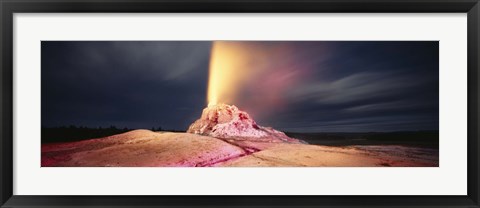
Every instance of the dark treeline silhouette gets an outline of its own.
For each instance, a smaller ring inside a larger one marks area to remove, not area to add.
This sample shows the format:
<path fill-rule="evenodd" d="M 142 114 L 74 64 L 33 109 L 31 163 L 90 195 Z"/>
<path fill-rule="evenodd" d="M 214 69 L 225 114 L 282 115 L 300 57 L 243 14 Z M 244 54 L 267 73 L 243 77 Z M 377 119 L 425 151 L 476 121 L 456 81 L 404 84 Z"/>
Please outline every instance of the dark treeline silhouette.
<path fill-rule="evenodd" d="M 311 144 L 334 146 L 359 145 L 392 145 L 413 146 L 420 147 L 439 148 L 439 130 L 425 130 L 423 131 L 409 131 L 387 132 L 363 132 L 359 133 L 335 132 L 313 133 L 303 133 L 285 132 L 288 136 L 301 139 Z"/>
<path fill-rule="evenodd" d="M 130 131 L 135 130 L 127 127 L 122 128 L 118 128 L 115 126 L 94 128 L 81 126 L 69 125 L 71 126 L 51 127 L 41 127 L 41 142 L 44 143 L 67 142 L 89 139 L 105 137 Z M 181 132 L 186 132 L 181 130 L 172 130 L 164 129 L 161 127 L 154 127 L 150 128 L 144 128 L 153 131 L 158 131 Z"/>
<path fill-rule="evenodd" d="M 434 148 L 438 148 L 439 142 L 439 134 L 438 129 L 434 131 L 412 131 L 390 132 L 361 132 L 357 133 L 339 132 L 305 133 L 285 132 L 288 136 L 306 141 L 311 144 L 334 146 L 357 145 L 395 145 L 414 146 Z M 42 127 L 41 136 L 41 143 L 68 142 L 89 139 L 100 138 L 135 130 L 127 127 L 121 128 L 117 128 L 116 126 L 92 128 L 80 126 L 70 125 L 71 126 L 53 127 Z M 161 127 L 152 127 L 150 128 L 143 128 L 153 131 L 184 132 L 186 130 L 164 129 Z"/>

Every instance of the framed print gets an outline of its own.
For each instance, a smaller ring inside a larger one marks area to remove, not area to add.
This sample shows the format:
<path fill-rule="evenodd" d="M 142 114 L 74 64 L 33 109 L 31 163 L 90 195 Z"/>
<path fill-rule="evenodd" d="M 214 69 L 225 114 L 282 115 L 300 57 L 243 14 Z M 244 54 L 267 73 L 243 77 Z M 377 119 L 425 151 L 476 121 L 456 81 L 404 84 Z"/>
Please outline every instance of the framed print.
<path fill-rule="evenodd" d="M 147 207 L 283 207 L 432 206 L 479 207 L 478 153 L 479 1 L 335 1 L 174 1 L 41 1 L 1 1 L 2 20 L 1 127 L 1 207 L 101 206 Z"/>

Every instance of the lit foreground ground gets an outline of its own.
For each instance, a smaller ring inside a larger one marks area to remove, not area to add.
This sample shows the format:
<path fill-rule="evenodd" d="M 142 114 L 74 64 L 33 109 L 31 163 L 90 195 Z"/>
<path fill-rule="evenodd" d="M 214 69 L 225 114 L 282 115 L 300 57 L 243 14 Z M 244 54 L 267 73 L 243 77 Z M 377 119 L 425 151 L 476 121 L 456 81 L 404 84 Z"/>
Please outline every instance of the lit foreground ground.
<path fill-rule="evenodd" d="M 438 151 L 423 148 L 396 146 L 353 146 L 335 147 L 303 144 L 277 143 L 231 139 L 227 140 L 187 133 L 154 132 L 147 130 L 137 130 L 125 133 L 103 138 L 75 142 L 50 144 L 42 145 L 42 166 L 72 166 L 93 167 L 97 166 L 146 167 L 158 166 L 163 167 L 194 167 L 227 166 L 247 167 L 254 166 L 305 166 L 318 167 L 397 166 L 438 166 Z"/>

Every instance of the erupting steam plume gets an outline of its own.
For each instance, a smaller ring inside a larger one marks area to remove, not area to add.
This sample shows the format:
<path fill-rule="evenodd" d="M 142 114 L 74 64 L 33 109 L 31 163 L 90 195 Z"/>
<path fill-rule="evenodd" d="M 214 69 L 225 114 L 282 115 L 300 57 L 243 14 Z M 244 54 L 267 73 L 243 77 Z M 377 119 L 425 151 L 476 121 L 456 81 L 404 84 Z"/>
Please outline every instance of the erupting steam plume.
<path fill-rule="evenodd" d="M 264 127 L 257 125 L 247 112 L 242 111 L 233 105 L 227 105 L 226 103 L 233 104 L 240 88 L 246 84 L 249 79 L 253 78 L 268 67 L 262 65 L 265 61 L 261 55 L 255 53 L 254 46 L 237 42 L 226 42 L 218 41 L 213 44 L 211 55 L 208 88 L 208 107 L 204 109 L 200 119 L 191 124 L 187 132 L 211 136 L 219 138 L 229 138 L 257 140 L 272 142 L 279 142 L 300 143 L 303 142 L 289 137 L 282 132 L 269 127 Z M 256 64 L 255 70 L 252 70 L 252 63 Z"/>
<path fill-rule="evenodd" d="M 258 119 L 262 120 L 273 114 L 280 112 L 285 109 L 292 98 L 287 96 L 293 95 L 288 91 L 294 89 L 296 85 L 301 84 L 308 80 L 310 68 L 310 61 L 305 59 L 304 51 L 297 48 L 298 46 L 288 42 L 232 41 L 215 41 L 212 46 L 210 60 L 207 99 L 209 106 L 223 103 L 236 105 L 247 111 Z"/>
<path fill-rule="evenodd" d="M 237 93 L 238 85 L 247 78 L 247 75 L 245 67 L 251 57 L 249 56 L 247 48 L 242 46 L 241 44 L 236 43 L 216 41 L 213 44 L 211 55 L 208 88 L 208 106 L 223 103 L 229 103 L 233 102 L 235 94 Z"/>

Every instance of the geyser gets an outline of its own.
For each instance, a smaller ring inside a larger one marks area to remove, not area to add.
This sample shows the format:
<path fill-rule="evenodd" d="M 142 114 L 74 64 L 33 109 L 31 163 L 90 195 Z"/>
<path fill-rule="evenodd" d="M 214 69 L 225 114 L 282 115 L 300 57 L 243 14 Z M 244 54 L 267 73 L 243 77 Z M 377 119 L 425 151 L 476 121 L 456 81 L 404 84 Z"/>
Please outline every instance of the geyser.
<path fill-rule="evenodd" d="M 302 141 L 295 139 L 289 137 L 282 132 L 269 127 L 264 127 L 257 125 L 255 121 L 251 118 L 249 114 L 240 110 L 235 105 L 220 104 L 210 105 L 203 110 L 201 117 L 192 124 L 186 132 L 191 133 L 198 134 L 227 139 L 227 138 L 238 139 L 259 140 L 269 142 L 280 142 L 299 143 L 303 143 Z"/>
<path fill-rule="evenodd" d="M 246 44 L 241 42 L 223 41 L 215 41 L 212 47 L 209 70 L 208 93 L 207 91 L 208 106 L 204 109 L 200 118 L 191 124 L 187 132 L 220 138 L 225 138 L 257 140 L 272 142 L 282 142 L 301 143 L 301 141 L 289 137 L 282 132 L 269 127 L 258 126 L 248 113 L 240 110 L 235 105 L 228 105 L 224 103 L 235 103 L 236 96 L 239 94 L 241 89 L 251 84 L 251 79 L 255 78 L 265 70 L 265 55 L 270 54 L 265 51 L 255 52 L 256 47 L 254 43 Z M 252 67 L 252 63 L 255 63 L 255 67 Z M 267 76 L 271 77 L 275 78 L 275 76 Z"/>

